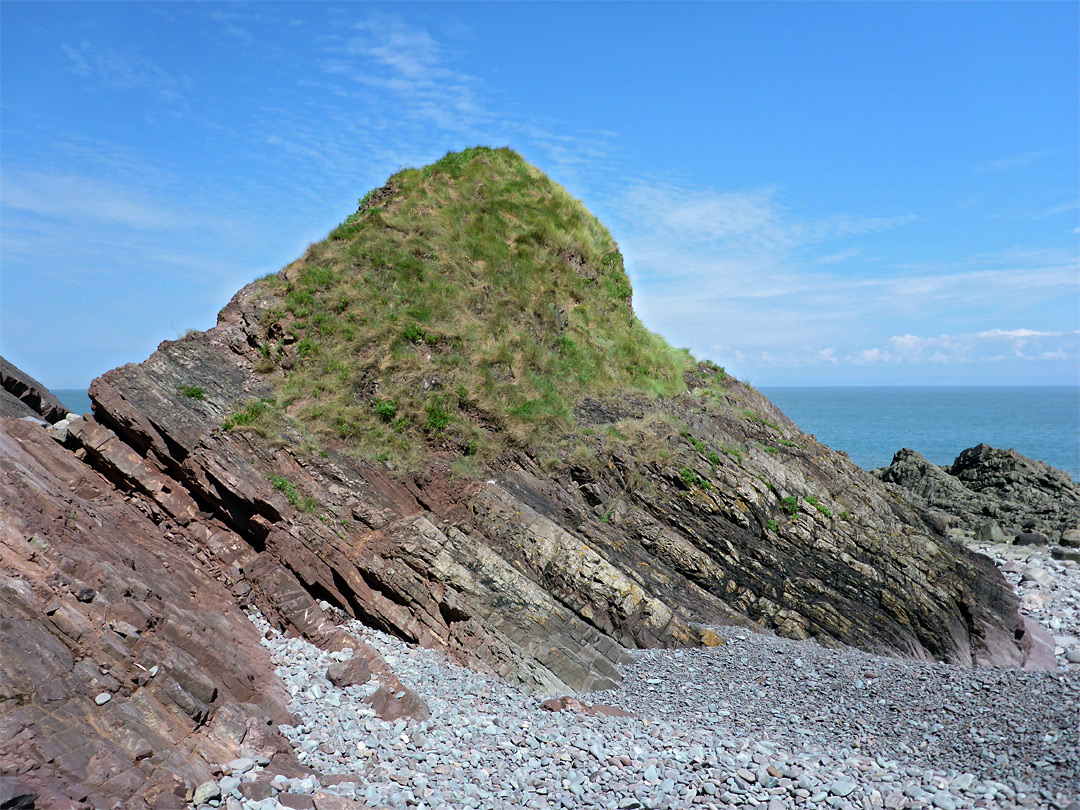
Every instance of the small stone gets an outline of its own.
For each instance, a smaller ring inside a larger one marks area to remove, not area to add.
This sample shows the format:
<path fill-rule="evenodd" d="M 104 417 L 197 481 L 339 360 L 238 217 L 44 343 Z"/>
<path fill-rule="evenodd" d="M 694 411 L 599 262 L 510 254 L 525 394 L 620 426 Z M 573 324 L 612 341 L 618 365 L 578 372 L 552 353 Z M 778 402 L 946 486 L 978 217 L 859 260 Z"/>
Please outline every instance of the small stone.
<path fill-rule="evenodd" d="M 854 791 L 857 785 L 853 782 L 845 780 L 838 780 L 831 785 L 828 792 L 834 796 L 845 797 Z"/>
<path fill-rule="evenodd" d="M 933 806 L 942 810 L 956 810 L 956 802 L 954 797 L 943 791 L 936 793 L 932 801 Z"/>
<path fill-rule="evenodd" d="M 727 642 L 724 638 L 711 629 L 707 628 L 701 632 L 700 638 L 702 646 L 710 648 L 720 646 L 726 646 Z"/>
<path fill-rule="evenodd" d="M 1080 663 L 1080 647 L 1070 647 L 1065 652 L 1065 659 L 1070 663 Z"/>
<path fill-rule="evenodd" d="M 1038 585 L 1044 587 L 1052 586 L 1054 582 L 1054 576 L 1049 572 L 1042 568 L 1028 567 L 1021 576 L 1021 582 L 1033 582 Z"/>
<path fill-rule="evenodd" d="M 245 757 L 232 760 L 228 765 L 228 769 L 233 775 L 245 773 L 255 767 L 255 760 Z"/>
<path fill-rule="evenodd" d="M 102 692 L 94 698 L 95 703 L 99 706 L 101 706 L 107 703 L 112 699 L 112 695 L 107 692 Z"/>
<path fill-rule="evenodd" d="M 221 792 L 218 783 L 212 780 L 208 780 L 199 785 L 195 790 L 192 799 L 193 804 L 197 805 L 206 803 L 212 799 L 220 798 Z"/>

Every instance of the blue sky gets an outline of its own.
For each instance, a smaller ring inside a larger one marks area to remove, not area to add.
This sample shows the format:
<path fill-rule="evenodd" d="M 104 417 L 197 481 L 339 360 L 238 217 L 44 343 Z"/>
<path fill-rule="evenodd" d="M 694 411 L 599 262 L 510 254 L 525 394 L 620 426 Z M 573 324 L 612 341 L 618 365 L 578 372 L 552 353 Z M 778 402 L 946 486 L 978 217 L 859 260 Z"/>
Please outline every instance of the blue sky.
<path fill-rule="evenodd" d="M 477 144 L 510 145 L 561 183 L 609 225 L 625 254 L 639 314 L 650 328 L 756 384 L 1077 384 L 1080 380 L 1080 5 L 1074 3 L 344 4 L 8 3 L 0 4 L 0 352 L 53 388 L 81 387 L 112 366 L 144 359 L 160 341 L 210 325 L 239 286 L 288 263 L 355 209 L 357 198 L 402 166 L 427 164 L 449 150 Z"/>

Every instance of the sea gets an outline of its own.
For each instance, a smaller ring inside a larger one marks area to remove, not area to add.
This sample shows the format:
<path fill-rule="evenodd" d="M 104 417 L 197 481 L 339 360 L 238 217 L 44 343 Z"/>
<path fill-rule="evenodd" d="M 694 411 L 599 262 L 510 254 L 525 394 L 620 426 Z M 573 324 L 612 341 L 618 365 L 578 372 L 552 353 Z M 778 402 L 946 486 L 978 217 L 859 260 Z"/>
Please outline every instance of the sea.
<path fill-rule="evenodd" d="M 804 431 L 835 450 L 846 451 L 854 463 L 867 470 L 890 465 L 893 455 L 902 448 L 914 449 L 936 465 L 950 465 L 963 450 L 981 443 L 1000 448 L 1009 448 L 1065 471 L 1075 480 L 1080 482 L 1080 386 L 1041 387 L 759 387 L 762 392 Z"/>
<path fill-rule="evenodd" d="M 1002 448 L 1010 448 L 1069 473 L 1074 480 L 1080 481 L 1080 387 L 760 387 L 761 391 L 803 430 L 834 449 L 846 451 L 854 463 L 867 470 L 887 466 L 900 448 L 915 449 L 936 465 L 950 465 L 962 450 L 983 443 Z M 65 406 L 77 413 L 90 412 L 90 400 L 85 390 L 65 389 L 53 391 Z"/>

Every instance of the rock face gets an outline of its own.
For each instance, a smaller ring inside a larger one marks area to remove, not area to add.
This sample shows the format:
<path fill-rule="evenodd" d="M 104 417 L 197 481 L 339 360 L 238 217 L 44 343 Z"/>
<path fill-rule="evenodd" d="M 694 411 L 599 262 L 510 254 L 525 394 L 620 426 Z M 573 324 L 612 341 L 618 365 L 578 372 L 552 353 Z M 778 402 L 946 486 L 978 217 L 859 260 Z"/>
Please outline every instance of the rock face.
<path fill-rule="evenodd" d="M 285 707 L 289 698 L 244 610 L 260 591 L 275 594 L 265 605 L 280 623 L 332 647 L 340 634 L 294 577 L 271 560 L 249 551 L 243 558 L 249 574 L 224 570 L 202 547 L 214 536 L 219 552 L 231 541 L 222 524 L 196 511 L 177 522 L 144 493 L 116 487 L 122 476 L 116 467 L 91 465 L 84 447 L 74 452 L 58 443 L 56 434 L 23 419 L 0 418 L 0 683 L 0 782 L 3 807 L 98 808 L 184 808 L 193 788 L 211 778 L 212 766 L 243 754 L 268 758 L 285 771 L 303 772 L 275 725 L 292 721 Z M 97 442 L 97 459 L 108 455 L 122 467 L 124 444 L 91 420 L 73 419 L 72 434 Z"/>
<path fill-rule="evenodd" d="M 175 521 L 206 512 L 222 522 L 229 544 L 209 540 L 205 551 L 227 569 L 239 555 L 257 553 L 277 561 L 311 592 L 370 624 L 421 645 L 444 648 L 459 660 L 542 694 L 603 688 L 618 680 L 623 648 L 698 644 L 702 625 L 748 620 L 773 632 L 925 658 L 1020 666 L 1024 656 L 1015 597 L 989 562 L 933 534 L 916 513 L 845 459 L 802 433 L 764 398 L 730 378 L 721 383 L 732 408 L 718 414 L 698 391 L 717 384 L 717 373 L 703 368 L 688 375 L 689 394 L 659 403 L 585 402 L 578 412 L 584 431 L 594 437 L 614 425 L 629 427 L 662 411 L 661 438 L 674 454 L 643 463 L 631 442 L 606 452 L 602 439 L 591 439 L 604 464 L 588 469 L 570 463 L 551 474 L 525 450 L 480 480 L 457 478 L 437 454 L 420 474 L 398 478 L 381 464 L 301 451 L 301 439 L 271 442 L 254 433 L 223 430 L 222 421 L 271 388 L 266 376 L 255 371 L 264 342 L 261 310 L 271 305 L 254 284 L 237 294 L 211 331 L 164 344 L 147 362 L 110 371 L 90 387 L 96 418 L 113 438 L 103 441 L 92 432 L 75 430 L 73 438 L 127 487 L 144 493 Z M 719 457 L 698 450 L 700 444 L 740 449 Z M 197 401 L 180 392 L 194 382 L 205 390 Z"/>
<path fill-rule="evenodd" d="M 0 415 L 21 418 L 30 416 L 43 419 L 50 423 L 55 423 L 68 414 L 67 410 L 49 390 L 35 379 L 0 357 Z"/>
<path fill-rule="evenodd" d="M 1045 544 L 1065 538 L 1069 543 L 1070 532 L 1080 528 L 1080 486 L 1066 473 L 1017 453 L 980 444 L 961 453 L 951 466 L 937 467 L 915 451 L 904 449 L 896 454 L 890 466 L 872 472 L 879 480 L 900 486 L 929 521 L 943 531 L 950 526 L 961 526 L 984 533 L 986 542 L 1023 537 L 1021 544 Z"/>
<path fill-rule="evenodd" d="M 328 358 L 338 388 L 316 383 L 311 406 L 274 399 L 313 361 L 313 339 L 296 333 L 320 327 L 318 294 L 336 279 L 327 267 L 290 266 L 275 278 L 247 286 L 225 307 L 213 329 L 163 343 L 148 360 L 109 371 L 90 386 L 93 416 L 57 419 L 51 428 L 6 418 L 0 466 L 1 516 L 0 754 L 5 785 L 18 784 L 53 806 L 176 806 L 210 778 L 210 764 L 238 756 L 286 757 L 277 730 L 286 697 L 242 608 L 255 605 L 271 623 L 328 650 L 348 645 L 319 603 L 534 693 L 556 695 L 613 687 L 629 648 L 723 644 L 713 625 L 742 624 L 758 630 L 928 660 L 1022 666 L 1037 644 L 1017 613 L 1017 598 L 990 561 L 937 534 L 935 517 L 801 431 L 761 395 L 709 364 L 660 363 L 665 374 L 677 368 L 675 395 L 646 397 L 637 389 L 580 399 L 563 442 L 505 441 L 499 455 L 481 463 L 447 437 L 443 394 L 429 401 L 421 465 L 412 471 L 357 454 L 354 422 L 334 423 L 340 441 L 306 427 L 322 395 L 346 399 L 345 413 L 371 413 L 380 382 L 365 373 L 351 379 Z M 620 259 L 605 243 L 603 252 L 546 254 L 537 279 L 562 273 L 549 293 L 571 302 L 597 286 L 611 293 L 604 318 L 621 320 L 628 380 L 650 366 L 634 341 L 643 335 L 664 358 L 668 351 L 634 321 Z M 523 351 L 550 345 L 555 369 L 585 344 L 587 330 L 563 334 L 578 313 L 534 300 Z M 420 367 L 457 345 L 415 327 L 394 340 L 385 379 L 421 391 L 441 391 L 438 375 L 394 375 L 395 356 Z M 540 184 L 532 168 L 514 163 L 512 182 L 554 201 L 552 217 L 577 217 L 581 238 L 598 239 L 599 225 L 575 212 L 575 201 Z M 377 711 L 393 717 L 423 716 L 426 711 L 386 673 Z M 360 268 L 370 255 L 338 246 L 325 248 L 356 259 L 354 284 L 332 303 L 343 314 L 378 268 Z M 509 350 L 494 383 L 513 394 L 532 372 Z M 511 313 L 479 279 L 473 312 Z M 431 253 L 401 257 L 404 282 L 422 277 Z M 470 429 L 483 439 L 505 429 L 494 415 L 479 415 Z M 383 217 L 369 206 L 336 231 L 356 232 Z M 525 250 L 547 240 L 545 219 L 519 242 Z M 486 199 L 483 182 L 455 199 Z M 453 177 L 463 163 L 450 155 L 443 162 Z M 410 424 L 398 420 L 386 435 L 405 435 Z M 358 652 L 378 678 L 377 655 Z M 473 406 L 466 391 L 456 395 L 462 413 Z"/>

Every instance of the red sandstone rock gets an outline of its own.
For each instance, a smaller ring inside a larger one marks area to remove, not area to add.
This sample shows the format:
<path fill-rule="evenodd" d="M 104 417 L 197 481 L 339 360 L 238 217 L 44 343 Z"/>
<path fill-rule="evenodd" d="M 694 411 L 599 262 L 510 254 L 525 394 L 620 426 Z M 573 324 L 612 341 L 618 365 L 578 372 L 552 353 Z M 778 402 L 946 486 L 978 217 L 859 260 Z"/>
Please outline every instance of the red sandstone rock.
<path fill-rule="evenodd" d="M 590 704 L 570 696 L 565 696 L 547 700 L 541 703 L 541 708 L 554 712 L 567 711 L 588 715 L 620 717 L 637 717 L 637 715 L 617 707 L 610 706 L 603 704 Z"/>

